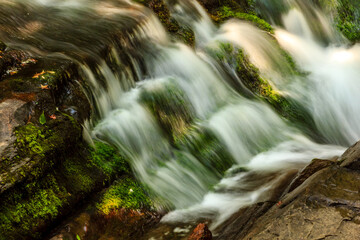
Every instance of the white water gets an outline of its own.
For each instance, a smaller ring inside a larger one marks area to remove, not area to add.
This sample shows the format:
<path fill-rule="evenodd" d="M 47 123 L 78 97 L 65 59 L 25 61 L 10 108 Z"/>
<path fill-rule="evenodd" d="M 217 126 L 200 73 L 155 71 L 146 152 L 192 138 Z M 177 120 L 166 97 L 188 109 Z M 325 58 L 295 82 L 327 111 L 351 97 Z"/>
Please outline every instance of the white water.
<path fill-rule="evenodd" d="M 139 178 L 145 183 L 159 196 L 178 210 L 166 215 L 162 220 L 169 222 L 190 221 L 200 217 L 210 217 L 213 221 L 212 228 L 214 228 L 241 207 L 266 199 L 266 193 L 287 169 L 298 168 L 314 158 L 330 158 L 343 152 L 343 147 L 317 144 L 306 137 L 297 129 L 280 117 L 264 103 L 246 99 L 235 92 L 226 83 L 226 78 L 218 71 L 219 67 L 210 58 L 206 52 L 206 46 L 215 46 L 217 41 L 229 42 L 245 50 L 254 64 L 259 68 L 263 76 L 269 79 L 274 86 L 285 91 L 290 95 L 305 97 L 303 101 L 306 107 L 315 106 L 333 108 L 323 103 L 317 105 L 309 100 L 309 96 L 301 96 L 302 90 L 297 84 L 300 80 L 309 81 L 311 76 L 299 80 L 297 76 L 290 76 L 289 72 L 290 68 L 273 40 L 268 35 L 249 24 L 238 21 L 229 21 L 217 29 L 196 3 L 192 2 L 195 15 L 186 15 L 191 5 L 184 6 L 178 5 L 174 7 L 178 14 L 182 13 L 181 22 L 188 22 L 194 31 L 197 41 L 195 51 L 184 45 L 177 43 L 159 47 L 156 57 L 152 57 L 147 63 L 152 80 L 145 80 L 144 84 L 138 84 L 137 91 L 151 87 L 162 87 L 170 79 L 176 83 L 186 95 L 192 106 L 198 119 L 197 127 L 208 129 L 215 134 L 222 145 L 227 149 L 234 160 L 234 169 L 237 165 L 246 167 L 250 172 L 231 175 L 220 180 L 190 153 L 179 152 L 171 147 L 156 129 L 160 128 L 150 115 L 139 116 L 134 113 L 126 113 L 130 118 L 111 115 L 98 126 L 94 132 L 117 138 L 114 142 L 125 148 L 134 161 L 133 165 Z M 317 44 L 311 36 L 311 30 L 305 25 L 306 21 L 299 21 L 301 26 L 290 25 L 288 30 L 278 30 L 276 35 L 293 30 L 303 34 L 300 38 L 307 43 L 311 41 Z M 255 183 L 247 177 L 258 171 L 270 174 L 279 174 L 269 181 L 262 181 Z M 339 143 L 325 134 L 333 135 L 336 137 L 351 136 L 326 129 L 323 133 L 329 143 Z M 133 99 L 131 106 L 139 106 L 140 99 Z M 209 186 L 217 183 L 215 190 L 207 193 Z M 316 95 L 323 93 L 327 97 L 329 93 L 320 91 L 326 89 L 317 89 Z M 298 10 L 293 18 L 304 18 Z M 316 121 L 318 111 L 311 111 Z M 332 119 L 327 119 L 333 124 L 341 124 L 341 121 L 333 123 Z M 295 53 L 291 52 L 303 67 Z M 136 143 L 134 147 L 127 147 L 131 143 Z M 317 127 L 322 131 L 324 124 Z M 158 163 L 160 154 L 162 164 Z M 323 48 L 318 44 L 318 48 Z"/>
<path fill-rule="evenodd" d="M 129 159 L 137 177 L 152 190 L 157 207 L 175 210 L 164 217 L 163 221 L 188 221 L 205 216 L 212 220 L 214 228 L 241 207 L 266 199 L 267 193 L 278 179 L 290 169 L 298 169 L 315 158 L 329 158 L 341 154 L 345 148 L 360 139 L 360 127 L 357 123 L 360 119 L 359 95 L 360 85 L 360 45 L 355 45 L 350 48 L 338 44 L 339 37 L 326 18 L 316 9 L 321 30 L 332 42 L 326 47 L 318 39 L 319 32 L 311 27 L 303 8 L 296 4 L 283 18 L 285 27 L 277 27 L 275 36 L 282 47 L 292 55 L 302 70 L 309 72 L 307 76 L 295 76 L 272 36 L 247 23 L 237 20 L 230 20 L 217 28 L 198 3 L 192 0 L 182 1 L 171 8 L 180 22 L 191 27 L 196 37 L 195 49 L 171 40 L 158 19 L 149 10 L 126 1 L 118 1 L 119 5 L 110 0 L 108 4 L 100 4 L 96 1 L 65 1 L 59 6 L 56 1 L 38 1 L 42 7 L 61 7 L 63 3 L 71 10 L 88 6 L 82 10 L 96 18 L 109 20 L 108 24 L 126 28 L 129 19 L 124 20 L 124 15 L 138 23 L 128 36 L 119 36 L 118 40 L 123 48 L 119 49 L 114 46 L 110 56 L 121 70 L 115 71 L 97 55 L 91 56 L 92 48 L 86 46 L 101 37 L 104 29 L 83 28 L 89 39 L 83 44 L 71 38 L 66 44 L 58 39 L 52 39 L 52 44 L 46 45 L 49 36 L 38 28 L 31 36 L 40 41 L 46 39 L 44 48 L 34 51 L 40 54 L 64 54 L 78 62 L 89 86 L 88 94 L 99 117 L 85 123 L 92 138 L 109 142 L 117 146 Z M 273 87 L 286 96 L 296 100 L 310 112 L 325 144 L 316 143 L 304 134 L 305 130 L 297 127 L 277 114 L 268 104 L 258 99 L 248 99 L 238 93 L 227 84 L 230 76 L 235 74 L 235 69 L 225 69 L 209 55 L 208 48 L 216 49 L 219 42 L 227 42 L 245 50 L 254 65 L 258 67 L 262 77 L 269 80 Z M 230 154 L 231 162 L 218 163 L 229 169 L 223 178 L 186 147 L 175 147 L 161 129 L 160 124 L 142 99 L 143 93 L 154 97 L 158 91 L 167 91 L 167 86 L 174 86 L 182 93 L 194 119 L 191 128 L 199 130 L 200 134 L 190 135 L 191 131 L 185 132 L 187 141 L 201 141 L 201 132 L 211 132 L 215 137 L 215 142 Z M 12 39 L 8 36 L 5 40 L 8 44 L 33 50 L 30 40 Z M 84 55 L 96 58 L 96 67 L 92 67 L 83 60 Z M 75 55 L 65 53 L 69 46 L 76 51 Z M 14 27 L 9 31 L 16 35 L 20 28 Z M 64 26 L 71 28 L 72 24 L 63 19 Z M 248 171 L 237 173 L 238 167 L 244 167 Z M 0 0 L 3 4 L 15 4 L 8 1 Z M 124 54 L 129 57 L 126 62 L 122 58 Z M 64 14 L 71 20 L 73 15 Z M 60 50 L 54 47 L 64 46 Z M 46 30 L 46 23 L 41 27 Z"/>

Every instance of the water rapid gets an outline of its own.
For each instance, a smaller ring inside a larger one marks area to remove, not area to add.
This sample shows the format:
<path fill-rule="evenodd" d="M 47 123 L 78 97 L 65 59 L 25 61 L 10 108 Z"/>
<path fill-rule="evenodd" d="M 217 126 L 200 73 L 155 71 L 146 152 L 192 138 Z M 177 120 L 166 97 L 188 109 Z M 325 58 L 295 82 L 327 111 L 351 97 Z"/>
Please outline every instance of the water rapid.
<path fill-rule="evenodd" d="M 261 10 L 266 12 L 275 29 L 272 35 L 247 22 L 231 19 L 219 26 L 215 25 L 200 4 L 194 0 L 178 1 L 168 1 L 172 16 L 180 23 L 194 32 L 196 41 L 193 48 L 171 37 L 157 18 L 149 9 L 130 1 L 69 0 L 65 1 L 39 0 L 34 1 L 0 0 L 0 39 L 9 46 L 22 49 L 43 57 L 70 59 L 78 64 L 79 70 L 88 83 L 85 90 L 94 108 L 93 116 L 84 125 L 89 138 L 107 142 L 115 146 L 127 156 L 136 176 L 149 188 L 157 208 L 172 211 L 163 218 L 163 222 L 185 222 L 203 218 L 211 219 L 213 230 L 241 207 L 268 199 L 267 193 L 282 176 L 292 169 L 299 169 L 314 158 L 330 158 L 341 154 L 345 148 L 360 139 L 360 128 L 357 124 L 360 114 L 359 98 L 360 84 L 360 44 L 350 45 L 333 27 L 329 18 L 316 6 L 295 1 L 286 1 L 286 10 L 275 14 L 262 0 Z M 268 103 L 251 92 L 244 83 L 243 76 L 239 75 L 233 62 L 215 57 L 228 54 L 222 46 L 243 50 L 252 64 L 258 68 L 260 77 L 266 80 L 276 93 L 301 107 L 302 111 L 310 116 L 312 125 L 305 127 L 285 118 Z M 295 73 L 284 54 L 284 50 L 293 57 L 301 73 Z M 306 134 L 314 128 L 317 138 Z M 109 48 L 105 58 L 102 54 L 104 46 Z M 320 27 L 315 29 L 313 21 Z"/>

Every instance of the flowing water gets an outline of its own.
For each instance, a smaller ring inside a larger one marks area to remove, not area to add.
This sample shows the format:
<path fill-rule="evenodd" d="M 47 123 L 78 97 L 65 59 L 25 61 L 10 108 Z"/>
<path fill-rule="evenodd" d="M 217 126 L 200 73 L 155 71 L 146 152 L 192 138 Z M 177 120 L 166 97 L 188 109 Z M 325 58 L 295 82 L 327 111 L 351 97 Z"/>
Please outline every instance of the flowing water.
<path fill-rule="evenodd" d="M 150 190 L 158 209 L 174 210 L 163 218 L 163 222 L 186 222 L 201 218 L 211 219 L 213 229 L 242 207 L 266 199 L 266 193 L 287 170 L 300 168 L 315 158 L 329 158 L 341 154 L 345 148 L 360 139 L 360 127 L 357 123 L 360 115 L 360 45 L 349 46 L 347 41 L 333 28 L 331 21 L 322 11 L 306 1 L 283 1 L 283 10 L 273 9 L 264 1 L 258 1 L 262 12 L 275 27 L 274 37 L 249 23 L 232 19 L 219 26 L 214 24 L 199 3 L 193 0 L 171 1 L 169 8 L 173 17 L 181 24 L 192 29 L 195 34 L 196 41 L 194 49 L 173 39 L 150 10 L 130 1 L 69 0 L 65 1 L 40 0 L 34 1 L 0 0 L 0 38 L 9 46 L 23 49 L 39 56 L 70 59 L 78 63 L 81 72 L 88 84 L 87 93 L 95 110 L 92 119 L 85 123 L 85 129 L 89 137 L 113 144 L 127 156 L 136 175 Z M 237 49 L 243 49 L 264 79 L 268 80 L 274 89 L 288 99 L 299 104 L 311 118 L 318 139 L 310 137 L 306 129 L 280 116 L 269 104 L 254 96 L 244 85 L 242 77 L 236 74 L 236 66 L 218 59 L 213 54 L 224 54 L 222 44 L 230 44 Z M 278 44 L 292 56 L 304 74 L 295 74 Z M 105 59 L 101 53 L 106 46 L 112 46 Z"/>

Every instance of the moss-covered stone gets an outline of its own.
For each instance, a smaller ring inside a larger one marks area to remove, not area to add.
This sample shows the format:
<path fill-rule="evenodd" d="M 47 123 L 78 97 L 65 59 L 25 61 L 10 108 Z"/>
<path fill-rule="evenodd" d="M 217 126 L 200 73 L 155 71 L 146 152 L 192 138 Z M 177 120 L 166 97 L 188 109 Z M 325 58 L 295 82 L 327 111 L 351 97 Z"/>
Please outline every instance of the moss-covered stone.
<path fill-rule="evenodd" d="M 177 40 L 181 41 L 190 46 L 194 46 L 195 41 L 195 37 L 193 32 L 191 29 L 180 26 L 178 22 L 175 19 L 171 18 L 170 12 L 163 0 L 135 0 L 135 1 L 148 7 L 154 12 L 165 27 L 170 34 Z"/>
<path fill-rule="evenodd" d="M 261 29 L 270 33 L 274 33 L 274 31 L 271 25 L 264 20 L 253 14 L 249 14 L 249 13 L 235 11 L 231 8 L 227 6 L 222 6 L 217 10 L 216 14 L 213 15 L 213 19 L 217 22 L 222 22 L 228 19 L 232 18 L 236 18 L 242 20 L 248 21 L 254 24 Z"/>
<path fill-rule="evenodd" d="M 24 69 L 16 75 L 6 77 L 0 84 L 5 93 L 0 98 L 16 97 L 28 103 L 24 105 L 24 116 L 19 117 L 21 125 L 14 129 L 15 142 L 13 146 L 1 156 L 0 165 L 0 240 L 25 239 L 38 239 L 48 232 L 53 224 L 71 211 L 75 205 L 95 191 L 99 191 L 121 175 L 130 171 L 123 157 L 112 147 L 103 143 L 95 142 L 95 148 L 88 147 L 82 140 L 82 132 L 81 121 L 90 115 L 90 108 L 87 99 L 73 80 L 82 81 L 77 78 L 76 70 L 71 62 L 62 62 L 40 60 L 32 68 Z"/>
<path fill-rule="evenodd" d="M 189 101 L 184 93 L 174 82 L 168 82 L 157 88 L 143 90 L 140 97 L 142 102 L 150 111 L 154 116 L 163 130 L 170 139 L 172 141 L 185 131 L 188 126 L 192 123 L 194 116 L 194 111 Z"/>
<path fill-rule="evenodd" d="M 101 142 L 95 142 L 94 148 L 90 149 L 91 160 L 92 164 L 93 164 L 102 170 L 105 174 L 109 176 L 113 176 L 120 173 L 130 173 L 130 168 L 127 162 L 123 156 L 118 153 L 118 150 L 111 146 Z"/>
<path fill-rule="evenodd" d="M 97 206 L 98 211 L 103 214 L 109 214 L 110 212 L 118 210 L 122 208 L 131 209 L 137 209 L 150 208 L 151 204 L 151 200 L 147 195 L 141 185 L 131 178 L 127 177 L 117 181 L 105 192 Z"/>
<path fill-rule="evenodd" d="M 301 125 L 304 129 L 308 129 L 307 133 L 313 136 L 315 132 L 313 128 L 314 125 L 313 120 L 309 113 L 299 104 L 295 101 L 284 96 L 271 85 L 269 81 L 261 76 L 258 68 L 252 64 L 248 57 L 242 49 L 238 49 L 227 43 L 219 43 L 219 49 L 213 50 L 209 49 L 211 55 L 221 63 L 230 64 L 236 71 L 237 76 L 241 79 L 242 83 L 257 97 L 269 103 L 279 114 L 293 123 Z M 292 60 L 292 58 L 283 51 L 284 59 L 289 62 L 290 70 L 289 74 L 302 75 L 304 74 L 298 71 L 296 65 Z M 232 86 L 236 89 L 240 89 L 236 86 Z M 244 93 L 239 90 L 242 95 Z"/>
<path fill-rule="evenodd" d="M 192 154 L 199 161 L 211 172 L 216 174 L 220 178 L 224 175 L 225 171 L 231 167 L 235 162 L 228 151 L 224 146 L 213 133 L 206 129 L 193 126 L 188 128 L 186 132 L 176 138 L 175 145 L 176 147 Z"/>
<path fill-rule="evenodd" d="M 128 166 L 114 148 L 108 145 L 101 143 L 95 143 L 96 149 L 90 147 L 88 153 L 84 144 L 77 144 L 76 148 L 80 150 L 77 154 L 63 155 L 63 159 L 56 164 L 44 174 L 36 173 L 36 180 L 30 180 L 30 178 L 7 191 L 1 195 L 0 204 L 0 240 L 23 239 L 37 239 L 46 233 L 46 228 L 53 222 L 71 211 L 71 207 L 94 191 L 98 191 L 119 176 L 129 172 Z M 34 137 L 27 139 L 31 142 L 37 139 L 40 133 L 32 134 Z M 28 146 L 28 141 L 26 140 L 25 145 Z M 29 153 L 33 149 L 27 149 Z"/>
<path fill-rule="evenodd" d="M 360 2 L 356 0 L 340 0 L 337 9 L 337 15 L 336 19 L 337 23 L 337 28 L 351 41 L 355 42 L 360 41 Z"/>

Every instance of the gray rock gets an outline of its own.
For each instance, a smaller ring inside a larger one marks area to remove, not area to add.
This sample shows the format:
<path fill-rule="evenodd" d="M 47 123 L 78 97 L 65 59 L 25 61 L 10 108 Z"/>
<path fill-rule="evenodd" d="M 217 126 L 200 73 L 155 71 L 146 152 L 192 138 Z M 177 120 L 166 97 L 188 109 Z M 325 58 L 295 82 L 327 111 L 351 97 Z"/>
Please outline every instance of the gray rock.
<path fill-rule="evenodd" d="M 26 112 L 24 109 L 26 102 L 20 100 L 14 99 L 8 99 L 0 103 L 0 162 L 5 150 L 5 149 L 12 145 L 16 139 L 13 134 L 13 130 L 19 125 L 24 124 L 24 120 L 26 117 Z"/>

